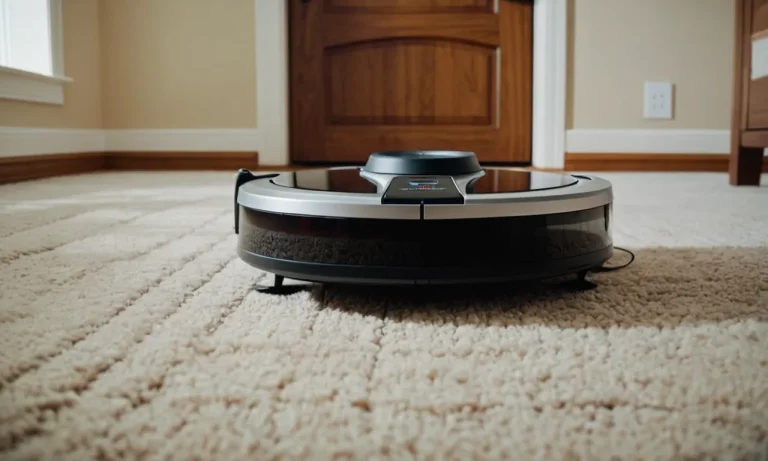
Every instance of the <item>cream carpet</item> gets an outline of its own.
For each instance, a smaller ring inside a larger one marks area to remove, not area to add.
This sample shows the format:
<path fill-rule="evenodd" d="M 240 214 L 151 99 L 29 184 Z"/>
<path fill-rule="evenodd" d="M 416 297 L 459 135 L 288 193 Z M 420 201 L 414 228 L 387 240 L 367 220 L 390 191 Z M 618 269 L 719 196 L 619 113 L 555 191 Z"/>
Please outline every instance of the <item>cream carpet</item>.
<path fill-rule="evenodd" d="M 233 176 L 227 173 L 121 173 L 63 177 L 0 187 L 0 459 L 332 460 L 633 459 L 768 459 L 768 188 L 731 188 L 724 174 L 603 174 L 616 185 L 615 243 L 637 251 L 637 261 L 624 271 L 594 275 L 598 290 L 577 293 L 554 283 L 414 290 L 311 286 L 284 297 L 261 294 L 253 287 L 270 279 L 236 259 L 232 212 Z"/>

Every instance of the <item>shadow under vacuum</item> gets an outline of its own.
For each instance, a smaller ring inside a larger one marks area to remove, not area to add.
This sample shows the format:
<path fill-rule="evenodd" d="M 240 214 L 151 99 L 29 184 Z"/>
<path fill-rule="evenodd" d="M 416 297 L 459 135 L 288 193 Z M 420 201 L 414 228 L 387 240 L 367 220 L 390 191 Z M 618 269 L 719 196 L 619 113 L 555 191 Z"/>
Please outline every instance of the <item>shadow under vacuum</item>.
<path fill-rule="evenodd" d="M 590 274 L 589 279 L 598 284 L 594 290 L 578 290 L 570 283 L 574 277 L 532 282 L 489 284 L 402 287 L 325 284 L 300 284 L 291 286 L 288 291 L 294 293 L 308 291 L 319 308 L 379 317 L 397 322 L 412 322 L 436 324 L 515 326 L 548 324 L 564 328 L 599 328 L 644 326 L 661 328 L 680 325 L 743 320 L 768 321 L 768 246 L 749 248 L 716 247 L 712 248 L 654 248 L 634 251 L 637 257 L 631 266 L 613 272 Z M 619 265 L 624 262 L 625 254 L 618 253 L 609 265 Z"/>

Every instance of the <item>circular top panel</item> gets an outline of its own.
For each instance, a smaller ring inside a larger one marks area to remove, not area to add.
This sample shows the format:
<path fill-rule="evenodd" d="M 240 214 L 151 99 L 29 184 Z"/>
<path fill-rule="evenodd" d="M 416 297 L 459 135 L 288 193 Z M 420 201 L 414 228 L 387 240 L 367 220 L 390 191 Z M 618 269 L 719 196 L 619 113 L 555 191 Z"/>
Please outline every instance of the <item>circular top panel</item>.
<path fill-rule="evenodd" d="M 387 175 L 364 177 L 359 167 L 346 167 L 281 173 L 246 182 L 238 187 L 237 204 L 250 209 L 285 214 L 322 217 L 429 220 L 485 218 L 553 214 L 595 208 L 611 202 L 613 198 L 611 182 L 593 176 L 583 175 L 577 176 L 499 168 L 488 168 L 478 173 L 453 176 L 453 181 L 464 196 L 463 204 L 382 204 L 383 197 L 393 178 Z"/>
<path fill-rule="evenodd" d="M 363 170 L 371 173 L 405 175 L 457 175 L 475 173 L 481 171 L 482 169 L 474 153 L 461 151 L 410 150 L 412 151 L 393 151 L 379 152 L 371 154 Z"/>
<path fill-rule="evenodd" d="M 469 182 L 466 188 L 466 194 L 490 194 L 524 192 L 543 190 L 565 187 L 578 183 L 578 179 L 570 175 L 535 171 L 531 172 L 504 169 L 486 168 L 484 175 Z"/>
<path fill-rule="evenodd" d="M 356 167 L 342 168 L 307 170 L 293 172 L 280 175 L 272 179 L 272 182 L 280 186 L 303 190 L 351 193 L 377 194 L 377 186 L 360 175 L 360 170 Z"/>

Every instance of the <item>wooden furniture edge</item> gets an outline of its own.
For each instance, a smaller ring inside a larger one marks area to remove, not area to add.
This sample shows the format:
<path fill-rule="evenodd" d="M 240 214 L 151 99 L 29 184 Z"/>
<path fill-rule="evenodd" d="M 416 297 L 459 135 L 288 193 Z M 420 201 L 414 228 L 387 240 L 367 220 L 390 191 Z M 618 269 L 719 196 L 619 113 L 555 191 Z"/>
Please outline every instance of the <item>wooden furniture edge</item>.
<path fill-rule="evenodd" d="M 729 170 L 729 184 L 734 185 L 759 185 L 761 180 L 761 171 L 765 172 L 765 160 L 763 154 L 763 148 L 767 146 L 765 130 L 747 131 L 749 94 L 751 85 L 749 72 L 751 59 L 751 45 L 752 35 L 751 31 L 753 0 L 735 0 L 733 56 L 732 69 L 731 138 L 730 143 Z"/>
<path fill-rule="evenodd" d="M 754 131 L 749 130 L 741 132 L 741 146 L 744 147 L 757 148 L 761 150 L 768 146 L 768 131 Z"/>

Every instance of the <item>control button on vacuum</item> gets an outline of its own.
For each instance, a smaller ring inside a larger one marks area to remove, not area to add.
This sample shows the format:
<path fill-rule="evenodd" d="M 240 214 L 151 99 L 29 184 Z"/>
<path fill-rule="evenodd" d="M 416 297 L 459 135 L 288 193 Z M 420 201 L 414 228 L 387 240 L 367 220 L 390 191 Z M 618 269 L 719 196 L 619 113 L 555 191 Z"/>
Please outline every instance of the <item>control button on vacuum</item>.
<path fill-rule="evenodd" d="M 449 176 L 430 176 L 426 177 L 404 176 L 396 176 L 390 183 L 382 198 L 382 204 L 464 204 L 464 198 L 457 188 L 453 179 Z"/>
<path fill-rule="evenodd" d="M 433 185 L 437 185 L 438 183 L 439 182 L 435 179 L 417 179 L 413 180 L 410 180 L 409 183 L 412 186 L 416 187 L 420 186 Z"/>

